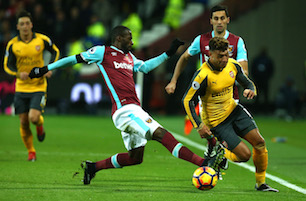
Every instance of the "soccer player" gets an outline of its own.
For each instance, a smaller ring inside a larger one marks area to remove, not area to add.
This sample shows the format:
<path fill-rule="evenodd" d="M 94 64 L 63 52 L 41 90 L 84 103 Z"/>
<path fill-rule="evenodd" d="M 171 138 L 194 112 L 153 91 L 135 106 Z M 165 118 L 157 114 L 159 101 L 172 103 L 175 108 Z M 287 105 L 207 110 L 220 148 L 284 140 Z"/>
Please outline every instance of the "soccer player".
<path fill-rule="evenodd" d="M 201 64 L 208 60 L 209 56 L 209 40 L 214 37 L 223 37 L 229 41 L 229 54 L 230 58 L 233 58 L 239 62 L 243 68 L 246 75 L 248 75 L 248 69 L 247 54 L 244 42 L 242 38 L 231 33 L 227 30 L 227 26 L 230 22 L 230 18 L 228 12 L 227 7 L 219 5 L 217 5 L 211 8 L 210 15 L 210 23 L 213 27 L 213 31 L 197 36 L 189 47 L 181 56 L 177 63 L 175 68 L 174 73 L 170 82 L 165 88 L 168 94 L 174 93 L 179 76 L 187 65 L 189 59 L 193 56 L 200 54 L 200 58 Z M 213 136 L 209 136 L 208 141 L 208 149 L 206 152 L 206 157 L 210 157 L 214 154 L 213 149 L 216 144 L 216 140 Z M 185 126 L 184 133 L 189 134 L 193 127 L 190 121 L 186 115 L 185 122 Z M 239 98 L 237 86 L 235 84 L 234 97 L 238 103 Z M 199 114 L 200 107 L 198 105 L 195 113 Z"/>
<path fill-rule="evenodd" d="M 42 34 L 33 32 L 32 29 L 33 27 L 31 14 L 25 11 L 21 11 L 17 17 L 17 29 L 20 33 L 8 42 L 4 59 L 4 68 L 7 73 L 16 77 L 16 85 L 14 101 L 15 111 L 19 116 L 20 122 L 20 131 L 21 137 L 28 151 L 28 161 L 36 161 L 36 151 L 33 144 L 33 137 L 30 128 L 30 122 L 36 126 L 37 136 L 39 141 L 42 142 L 45 137 L 45 133 L 43 125 L 44 119 L 42 115 L 46 101 L 46 95 L 47 83 L 46 78 L 51 76 L 52 72 L 48 73 L 43 77 L 35 79 L 29 79 L 28 75 L 31 69 L 36 66 L 44 66 L 43 52 L 46 50 L 51 53 L 51 57 L 50 62 L 56 61 L 59 56 L 59 50 L 52 42 L 49 37 Z"/>
<path fill-rule="evenodd" d="M 228 149 L 225 148 L 225 157 L 234 162 L 247 162 L 251 156 L 251 152 L 245 143 L 239 138 L 243 138 L 251 144 L 253 148 L 253 161 L 256 168 L 255 176 L 256 180 L 255 188 L 259 191 L 269 191 L 278 192 L 278 190 L 268 186 L 265 182 L 265 178 L 268 161 L 268 153 L 266 147 L 264 138 L 260 134 L 255 122 L 253 118 L 247 110 L 233 99 L 233 86 L 236 80 L 244 87 L 243 96 L 249 99 L 253 99 L 256 95 L 256 89 L 254 84 L 244 73 L 241 66 L 236 60 L 229 58 L 229 43 L 226 39 L 219 37 L 215 37 L 209 40 L 209 48 L 210 58 L 196 71 L 184 96 L 183 101 L 184 108 L 192 123 L 202 138 L 206 138 L 213 135 L 219 139 L 226 142 Z M 198 95 L 202 101 L 202 105 L 201 120 L 195 113 L 195 106 L 198 101 Z"/>
<path fill-rule="evenodd" d="M 106 159 L 94 163 L 89 161 L 82 162 L 82 167 L 84 167 L 84 175 L 83 184 L 90 184 L 91 180 L 99 170 L 113 168 L 120 168 L 126 166 L 136 165 L 142 163 L 145 146 L 148 140 L 155 140 L 159 142 L 164 146 L 176 157 L 190 162 L 200 167 L 204 162 L 215 169 L 218 166 L 223 156 L 224 149 L 220 149 L 218 153 L 214 159 L 207 160 L 195 154 L 176 140 L 171 133 L 166 130 L 147 113 L 141 107 L 135 91 L 135 85 L 133 77 L 133 72 L 139 72 L 147 73 L 154 69 L 176 52 L 178 47 L 184 43 L 176 39 L 173 41 L 169 50 L 162 54 L 147 61 L 143 61 L 136 58 L 130 51 L 133 45 L 132 36 L 130 29 L 124 26 L 117 26 L 111 32 L 111 46 L 96 46 L 82 53 L 64 58 L 56 62 L 42 68 L 33 68 L 29 76 L 32 78 L 42 76 L 50 70 L 73 65 L 77 63 L 95 63 L 100 70 L 107 87 L 111 96 L 112 104 L 112 117 L 114 124 L 121 132 L 124 144 L 128 152 L 116 154 Z"/>

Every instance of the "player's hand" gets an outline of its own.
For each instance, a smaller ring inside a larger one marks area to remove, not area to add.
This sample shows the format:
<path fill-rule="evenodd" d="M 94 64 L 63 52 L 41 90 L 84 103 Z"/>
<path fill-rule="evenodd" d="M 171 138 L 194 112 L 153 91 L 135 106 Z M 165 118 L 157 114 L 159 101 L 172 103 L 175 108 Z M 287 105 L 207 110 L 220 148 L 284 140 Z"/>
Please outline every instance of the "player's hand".
<path fill-rule="evenodd" d="M 19 78 L 19 79 L 23 80 L 27 80 L 29 77 L 29 73 L 25 72 L 20 72 L 18 76 Z"/>
<path fill-rule="evenodd" d="M 166 54 L 170 57 L 174 55 L 179 47 L 179 46 L 184 45 L 184 42 L 179 40 L 179 39 L 176 38 L 176 39 L 172 41 L 170 48 L 166 51 Z"/>
<path fill-rule="evenodd" d="M 49 71 L 47 67 L 48 66 L 45 66 L 41 68 L 37 67 L 34 67 L 31 71 L 29 75 L 29 76 L 32 80 L 32 78 L 37 78 L 41 77 Z"/>
<path fill-rule="evenodd" d="M 205 125 L 201 128 L 202 129 L 197 130 L 201 138 L 206 138 L 210 136 L 211 134 L 212 136 L 212 133 L 209 128 Z"/>
<path fill-rule="evenodd" d="M 255 92 L 249 89 L 245 89 L 243 93 L 243 96 L 247 98 L 248 99 L 252 99 L 257 95 L 254 93 Z"/>
<path fill-rule="evenodd" d="M 52 71 L 49 71 L 44 75 L 46 78 L 50 78 L 52 76 L 53 72 Z"/>
<path fill-rule="evenodd" d="M 165 88 L 166 92 L 169 94 L 173 94 L 176 88 L 176 83 L 175 82 L 172 82 L 168 83 L 168 84 Z"/>

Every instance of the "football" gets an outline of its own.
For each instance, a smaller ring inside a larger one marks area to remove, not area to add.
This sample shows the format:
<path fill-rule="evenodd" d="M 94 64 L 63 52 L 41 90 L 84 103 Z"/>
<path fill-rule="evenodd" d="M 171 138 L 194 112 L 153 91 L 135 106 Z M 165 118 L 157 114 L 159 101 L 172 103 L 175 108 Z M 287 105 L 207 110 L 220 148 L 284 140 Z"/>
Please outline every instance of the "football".
<path fill-rule="evenodd" d="M 205 166 L 197 168 L 193 174 L 192 182 L 194 186 L 200 190 L 208 190 L 212 189 L 216 185 L 218 180 L 218 176 L 217 172 L 213 169 L 207 166 Z"/>

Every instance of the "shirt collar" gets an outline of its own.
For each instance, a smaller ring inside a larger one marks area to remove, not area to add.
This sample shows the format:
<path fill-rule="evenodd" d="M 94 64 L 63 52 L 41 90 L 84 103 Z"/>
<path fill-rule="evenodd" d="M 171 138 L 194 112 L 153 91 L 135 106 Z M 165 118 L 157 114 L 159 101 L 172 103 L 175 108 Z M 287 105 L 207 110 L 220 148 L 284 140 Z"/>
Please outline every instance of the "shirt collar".
<path fill-rule="evenodd" d="M 125 54 L 123 51 L 114 46 L 110 46 L 111 48 L 116 50 L 122 53 L 123 54 Z"/>
<path fill-rule="evenodd" d="M 32 38 L 29 42 L 31 42 L 35 37 L 36 39 L 36 33 L 35 32 L 31 32 L 33 33 Z M 19 33 L 18 35 L 18 40 L 21 41 L 22 41 Z"/>
<path fill-rule="evenodd" d="M 211 60 L 208 60 L 207 63 L 208 66 L 211 70 L 216 71 L 221 71 L 225 68 L 218 69 L 209 61 Z"/>
<path fill-rule="evenodd" d="M 229 36 L 229 31 L 227 29 L 225 32 L 224 38 L 227 39 Z M 215 37 L 215 33 L 216 32 L 212 31 L 212 37 Z"/>

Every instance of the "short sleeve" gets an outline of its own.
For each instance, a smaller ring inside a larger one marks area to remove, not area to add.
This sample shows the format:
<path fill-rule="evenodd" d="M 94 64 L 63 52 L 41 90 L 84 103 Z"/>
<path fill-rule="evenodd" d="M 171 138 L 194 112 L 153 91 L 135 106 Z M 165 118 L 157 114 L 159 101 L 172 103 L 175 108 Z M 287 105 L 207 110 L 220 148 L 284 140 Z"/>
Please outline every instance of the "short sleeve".
<path fill-rule="evenodd" d="M 83 52 L 80 54 L 83 60 L 87 62 L 89 64 L 93 63 L 102 62 L 104 57 L 105 50 L 105 46 L 95 46 L 91 48 L 85 52 Z"/>
<path fill-rule="evenodd" d="M 200 35 L 198 36 L 197 36 L 189 47 L 188 50 L 189 55 L 193 56 L 199 54 L 201 52 L 200 45 L 200 41 L 201 35 Z"/>

